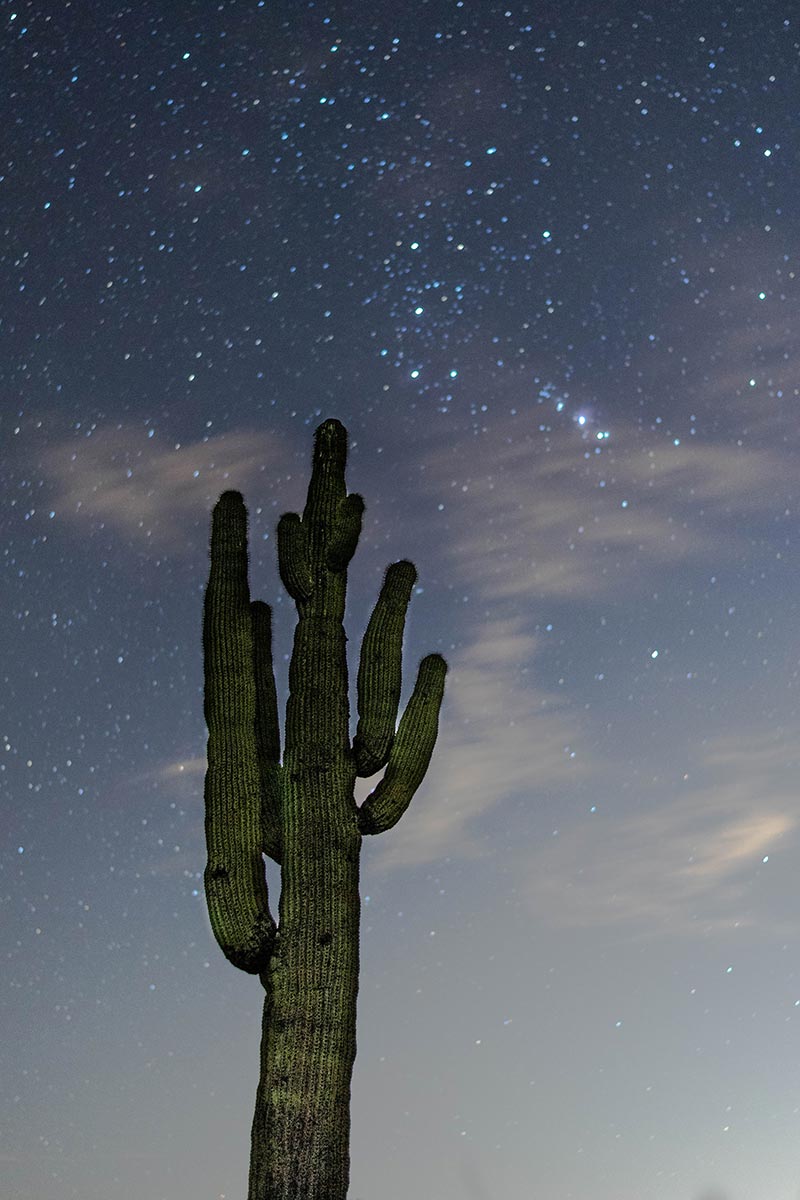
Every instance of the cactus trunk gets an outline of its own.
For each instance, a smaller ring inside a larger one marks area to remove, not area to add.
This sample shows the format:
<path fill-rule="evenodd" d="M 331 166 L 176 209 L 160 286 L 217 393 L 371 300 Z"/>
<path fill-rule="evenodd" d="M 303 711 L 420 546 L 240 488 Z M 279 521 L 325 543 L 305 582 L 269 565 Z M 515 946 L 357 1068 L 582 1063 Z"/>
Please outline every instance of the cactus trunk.
<path fill-rule="evenodd" d="M 239 493 L 224 493 L 216 507 L 212 524 L 211 569 L 204 610 L 205 710 L 209 733 L 205 797 L 208 856 L 205 884 L 211 926 L 230 963 L 260 977 L 265 993 L 259 1080 L 252 1134 L 248 1200 L 346 1200 L 349 1174 L 350 1085 L 356 1050 L 356 1006 L 359 972 L 359 861 L 362 836 L 388 830 L 405 811 L 426 770 L 435 741 L 447 665 L 439 654 L 423 659 L 411 699 L 396 730 L 404 618 L 416 572 L 408 561 L 391 565 L 363 641 L 358 676 L 359 724 L 351 746 L 344 608 L 347 566 L 357 545 L 364 505 L 361 497 L 345 492 L 346 430 L 331 419 L 317 429 L 312 474 L 304 515 L 284 514 L 278 525 L 279 573 L 299 612 L 290 667 L 283 762 L 280 749 L 268 606 L 248 599 L 246 512 Z M 277 927 L 270 912 L 262 853 L 281 863 L 281 894 Z M 385 776 L 359 808 L 354 799 L 355 777 L 371 775 L 385 765 Z"/>
<path fill-rule="evenodd" d="M 291 868 L 285 863 L 280 910 L 280 937 L 263 982 L 266 989 L 263 1019 L 260 1074 L 252 1132 L 249 1200 L 290 1197 L 308 1200 L 346 1200 L 349 1174 L 350 1084 L 356 1049 L 356 998 L 358 986 L 359 914 L 358 878 L 360 833 L 337 827 L 331 804 L 319 825 L 317 851 L 307 845 Z M 325 849 L 332 842 L 340 848 L 335 858 Z"/>

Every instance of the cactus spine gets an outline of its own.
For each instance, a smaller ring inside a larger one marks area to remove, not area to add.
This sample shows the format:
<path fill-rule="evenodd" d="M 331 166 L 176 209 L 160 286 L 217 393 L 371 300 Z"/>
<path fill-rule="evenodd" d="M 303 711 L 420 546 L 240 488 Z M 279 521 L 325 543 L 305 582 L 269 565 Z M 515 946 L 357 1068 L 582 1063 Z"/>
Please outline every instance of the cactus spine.
<path fill-rule="evenodd" d="M 422 659 L 412 696 L 395 730 L 400 693 L 403 628 L 416 570 L 407 560 L 390 565 L 363 640 L 357 679 L 358 726 L 351 746 L 344 610 L 347 568 L 358 543 L 364 507 L 362 498 L 345 490 L 347 434 L 340 422 L 330 418 L 316 429 L 311 480 L 303 514 L 284 513 L 277 526 L 279 576 L 297 607 L 282 762 L 271 648 L 271 610 L 248 596 L 247 514 L 240 493 L 224 492 L 213 511 L 210 572 L 204 607 L 205 716 L 208 728 L 208 765 L 205 788 L 207 860 L 205 888 L 211 927 L 224 954 L 235 967 L 259 976 L 265 991 L 259 1080 L 252 1134 L 248 1200 L 345 1200 L 349 1178 L 350 1084 L 356 1049 L 356 1003 L 359 963 L 359 860 L 362 835 L 385 832 L 400 819 L 424 776 L 435 744 L 447 665 L 440 654 Z M 271 914 L 262 853 L 281 864 L 281 892 L 277 925 Z M 385 766 L 384 777 L 359 808 L 353 795 L 356 776 L 368 777 Z"/>

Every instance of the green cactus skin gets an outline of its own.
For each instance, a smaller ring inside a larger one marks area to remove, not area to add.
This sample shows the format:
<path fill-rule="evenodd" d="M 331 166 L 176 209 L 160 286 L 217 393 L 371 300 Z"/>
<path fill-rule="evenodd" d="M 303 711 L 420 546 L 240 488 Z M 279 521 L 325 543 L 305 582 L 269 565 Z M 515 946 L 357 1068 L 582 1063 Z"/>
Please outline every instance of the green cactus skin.
<path fill-rule="evenodd" d="M 351 747 L 346 638 L 343 626 L 347 567 L 357 547 L 364 507 L 362 497 L 345 492 L 347 432 L 339 421 L 330 418 L 316 429 L 311 480 L 303 515 L 283 514 L 277 528 L 280 577 L 297 606 L 282 763 L 271 646 L 271 611 L 264 602 L 249 602 L 246 511 L 240 493 L 224 492 L 213 511 L 210 568 L 204 611 L 205 713 L 209 736 L 205 795 L 208 860 L 204 882 L 211 927 L 230 963 L 259 977 L 265 991 L 259 1080 L 252 1132 L 248 1200 L 346 1200 L 349 1179 L 350 1085 L 356 1050 L 356 1006 L 359 966 L 359 863 L 362 835 L 384 832 L 399 820 L 424 776 L 436 741 L 447 663 L 436 653 L 422 659 L 413 693 L 395 731 L 400 694 L 403 629 L 417 570 L 406 560 L 390 565 L 363 640 L 357 682 L 359 724 Z M 281 891 L 278 925 L 271 916 L 262 853 L 281 864 Z M 359 808 L 353 795 L 356 776 L 368 777 L 385 766 L 384 777 Z"/>

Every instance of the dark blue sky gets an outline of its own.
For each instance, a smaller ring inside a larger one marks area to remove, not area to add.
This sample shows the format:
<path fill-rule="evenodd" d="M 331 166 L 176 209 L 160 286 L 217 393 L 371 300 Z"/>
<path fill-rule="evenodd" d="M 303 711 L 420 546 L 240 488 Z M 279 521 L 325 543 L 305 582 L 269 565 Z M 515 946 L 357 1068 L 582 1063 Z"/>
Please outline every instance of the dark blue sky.
<path fill-rule="evenodd" d="M 364 846 L 359 1046 L 353 1089 L 352 1200 L 399 1200 L 411 1193 L 451 1200 L 696 1200 L 714 1186 L 729 1200 L 796 1200 L 800 1186 L 800 1037 L 797 482 L 800 22 L 791 4 L 497 3 L 435 0 L 409 5 L 242 1 L 117 4 L 3 5 L 1 416 L 3 509 L 2 737 L 2 1175 L 8 1200 L 233 1200 L 244 1195 L 262 999 L 259 983 L 228 966 L 212 939 L 202 898 L 204 741 L 200 624 L 211 504 L 226 487 L 242 490 L 251 513 L 251 590 L 274 606 L 276 679 L 282 705 L 295 613 L 278 580 L 274 533 L 279 513 L 303 508 L 314 427 L 332 415 L 350 432 L 348 484 L 368 505 L 347 596 L 351 671 L 387 563 L 410 557 L 420 573 L 407 626 L 403 701 L 423 655 L 439 650 L 451 664 L 437 750 L 426 780 L 399 826 Z"/>

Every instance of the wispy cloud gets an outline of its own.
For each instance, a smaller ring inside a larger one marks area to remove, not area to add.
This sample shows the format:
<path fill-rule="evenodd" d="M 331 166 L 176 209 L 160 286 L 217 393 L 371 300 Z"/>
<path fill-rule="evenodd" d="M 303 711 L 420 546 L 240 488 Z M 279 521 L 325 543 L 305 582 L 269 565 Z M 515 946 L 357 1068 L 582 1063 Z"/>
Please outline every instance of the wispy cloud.
<path fill-rule="evenodd" d="M 538 851 L 529 849 L 516 865 L 528 902 L 539 919 L 558 925 L 585 928 L 621 926 L 642 936 L 697 934 L 759 925 L 785 936 L 788 926 L 762 914 L 764 871 L 780 871 L 780 858 L 800 827 L 796 798 L 794 751 L 771 734 L 742 733 L 713 742 L 698 767 L 703 781 L 694 787 L 687 776 L 685 793 L 643 802 L 640 810 L 589 816 Z"/>
<path fill-rule="evenodd" d="M 652 581 L 651 572 L 709 556 L 733 558 L 750 546 L 742 522 L 773 514 L 782 494 L 790 496 L 795 475 L 794 464 L 786 452 L 722 445 L 646 441 L 640 430 L 620 422 L 600 455 L 570 427 L 554 431 L 546 446 L 540 433 L 520 436 L 518 427 L 494 426 L 480 455 L 467 445 L 443 447 L 427 456 L 422 477 L 427 491 L 445 499 L 448 527 L 441 544 L 449 572 L 485 599 L 515 603 L 623 595 Z"/>
<path fill-rule="evenodd" d="M 407 813 L 393 829 L 369 841 L 367 850 L 376 869 L 416 866 L 446 858 L 471 858 L 487 852 L 487 842 L 479 827 L 481 820 L 515 796 L 534 793 L 578 779 L 589 769 L 569 758 L 565 748 L 574 740 L 578 721 L 560 698 L 549 695 L 530 679 L 526 669 L 537 649 L 537 638 L 526 632 L 524 619 L 488 620 L 479 636 L 451 657 L 439 738 L 430 768 Z M 360 780 L 356 799 L 364 798 L 375 782 Z"/>
<path fill-rule="evenodd" d="M 206 768 L 206 758 L 202 756 L 178 760 L 162 766 L 157 772 L 158 777 L 167 780 L 179 779 L 195 781 L 204 775 Z"/>
<path fill-rule="evenodd" d="M 653 586 L 654 577 L 680 562 L 731 561 L 748 549 L 747 524 L 773 513 L 776 489 L 793 487 L 791 464 L 783 454 L 728 445 L 654 443 L 633 426 L 619 425 L 602 454 L 583 457 L 588 444 L 572 426 L 552 432 L 546 452 L 538 432 L 525 438 L 499 424 L 488 434 L 485 454 L 451 440 L 426 456 L 421 474 L 427 494 L 446 500 L 442 527 L 404 533 L 444 564 L 439 573 L 469 593 L 472 610 L 492 613 L 452 655 L 440 738 L 426 779 L 408 814 L 375 853 L 379 866 L 417 865 L 445 856 L 474 856 L 488 849 L 480 820 L 519 794 L 545 795 L 549 787 L 575 781 L 585 768 L 565 757 L 564 747 L 579 740 L 582 714 L 543 694 L 536 684 L 538 640 L 531 629 L 552 601 L 627 599 Z M 615 920 L 638 909 L 643 920 L 669 920 L 679 897 L 684 906 L 716 889 L 722 901 L 729 878 L 767 840 L 788 831 L 793 820 L 783 809 L 750 817 L 759 774 L 752 754 L 749 772 L 731 772 L 721 809 L 716 787 L 615 826 L 607 874 L 594 854 L 599 822 L 556 843 L 552 879 L 561 888 L 560 856 L 574 852 L 585 873 L 571 886 L 575 899 L 563 911 L 581 911 Z M 717 842 L 712 853 L 690 850 L 699 814 L 711 815 Z M 652 889 L 653 854 L 673 855 L 661 864 L 664 887 Z M 598 779 L 613 778 L 617 768 L 595 756 L 591 770 Z M 619 884 L 604 901 L 597 896 L 608 879 Z M 641 853 L 643 841 L 654 849 Z M 404 511 L 404 523 L 416 517 Z M 430 550 L 434 538 L 442 550 Z"/>
<path fill-rule="evenodd" d="M 261 473 L 286 467 L 286 449 L 276 438 L 261 432 L 243 430 L 187 444 L 148 437 L 146 429 L 131 427 L 96 432 L 91 438 L 67 439 L 46 452 L 41 466 L 55 489 L 53 505 L 63 519 L 108 526 L 130 542 L 177 554 L 190 547 L 189 533 L 201 519 L 205 539 L 208 508 L 224 489 L 248 490 Z"/>

